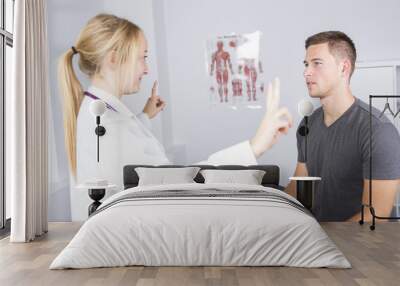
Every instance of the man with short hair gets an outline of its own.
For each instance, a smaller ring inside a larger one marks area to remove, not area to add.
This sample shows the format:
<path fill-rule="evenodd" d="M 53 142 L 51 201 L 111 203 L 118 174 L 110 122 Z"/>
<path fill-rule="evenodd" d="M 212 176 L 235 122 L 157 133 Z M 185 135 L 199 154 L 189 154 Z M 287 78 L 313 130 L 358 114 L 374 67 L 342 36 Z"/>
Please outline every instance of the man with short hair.
<path fill-rule="evenodd" d="M 350 87 L 350 79 L 354 71 L 356 58 L 356 51 L 354 43 L 346 34 L 336 31 L 329 31 L 316 34 L 308 38 L 305 43 L 306 51 L 304 75 L 310 97 L 319 98 L 321 105 L 309 118 L 307 145 L 307 163 L 304 157 L 305 139 L 297 132 L 298 161 L 295 172 L 295 176 L 317 176 L 323 179 L 317 183 L 312 212 L 319 221 L 334 221 L 359 220 L 362 202 L 369 203 L 369 105 L 353 96 Z M 392 210 L 400 176 L 400 138 L 395 126 L 384 116 L 380 118 L 380 112 L 373 107 L 372 116 L 372 154 L 373 158 L 372 177 L 373 204 L 376 216 L 388 217 Z M 289 194 L 295 196 L 295 185 L 293 180 L 286 189 Z M 371 220 L 370 212 L 366 210 L 366 220 Z M 300 126 L 305 124 L 301 121 Z"/>

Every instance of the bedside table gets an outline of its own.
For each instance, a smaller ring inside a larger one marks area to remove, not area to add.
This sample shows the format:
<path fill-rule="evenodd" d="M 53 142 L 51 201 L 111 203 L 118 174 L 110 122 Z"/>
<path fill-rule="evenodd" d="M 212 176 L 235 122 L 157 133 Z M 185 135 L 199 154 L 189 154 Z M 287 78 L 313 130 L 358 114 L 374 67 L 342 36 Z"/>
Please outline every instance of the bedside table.
<path fill-rule="evenodd" d="M 97 210 L 97 209 L 101 204 L 100 200 L 104 197 L 107 189 L 111 189 L 116 187 L 116 185 L 111 184 L 103 186 L 91 185 L 86 184 L 82 184 L 75 187 L 81 189 L 86 189 L 88 190 L 88 194 L 89 196 L 94 202 L 88 206 L 88 216 L 89 216 L 94 212 Z"/>
<path fill-rule="evenodd" d="M 319 177 L 290 177 L 289 179 L 293 181 L 296 181 L 296 196 L 297 200 L 303 204 L 311 213 L 313 211 L 312 210 L 314 198 L 315 182 L 319 181 L 322 179 Z"/>

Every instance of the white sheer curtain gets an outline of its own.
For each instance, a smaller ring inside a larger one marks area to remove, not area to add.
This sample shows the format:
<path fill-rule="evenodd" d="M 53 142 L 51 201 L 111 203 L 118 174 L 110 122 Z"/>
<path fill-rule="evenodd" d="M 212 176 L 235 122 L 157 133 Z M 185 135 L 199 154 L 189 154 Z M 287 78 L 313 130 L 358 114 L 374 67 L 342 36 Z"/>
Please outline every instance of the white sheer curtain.
<path fill-rule="evenodd" d="M 9 175 L 8 179 L 11 190 L 12 207 L 11 212 L 11 233 L 10 242 L 28 242 L 47 231 L 48 159 L 47 148 L 48 144 L 47 135 L 49 85 L 48 78 L 48 59 L 46 5 L 45 0 L 20 0 L 15 2 L 14 62 L 13 85 L 13 91 L 9 100 L 10 109 L 6 111 L 7 137 L 7 144 Z"/>

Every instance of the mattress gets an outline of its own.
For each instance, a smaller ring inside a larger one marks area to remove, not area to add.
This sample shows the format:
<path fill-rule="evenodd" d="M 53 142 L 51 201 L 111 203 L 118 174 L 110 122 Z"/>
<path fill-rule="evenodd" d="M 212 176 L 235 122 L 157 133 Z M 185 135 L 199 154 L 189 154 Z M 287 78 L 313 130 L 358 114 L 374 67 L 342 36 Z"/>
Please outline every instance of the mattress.
<path fill-rule="evenodd" d="M 135 187 L 118 193 L 107 199 L 99 208 L 82 226 L 75 236 L 50 265 L 51 269 L 106 267 L 114 267 L 135 265 L 154 266 L 277 266 L 351 268 L 350 264 L 343 254 L 330 239 L 312 215 L 296 200 L 280 190 L 256 185 L 224 184 L 193 184 L 160 185 Z"/>

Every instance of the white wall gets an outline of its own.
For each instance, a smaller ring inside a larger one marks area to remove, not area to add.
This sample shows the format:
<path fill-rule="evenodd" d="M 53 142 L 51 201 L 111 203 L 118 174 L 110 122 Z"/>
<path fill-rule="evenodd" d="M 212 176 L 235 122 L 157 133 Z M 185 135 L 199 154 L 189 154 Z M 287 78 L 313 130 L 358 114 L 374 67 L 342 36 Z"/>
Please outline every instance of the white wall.
<path fill-rule="evenodd" d="M 308 95 L 303 80 L 304 39 L 314 33 L 326 30 L 343 30 L 355 41 L 360 61 L 400 59 L 400 37 L 398 36 L 400 1 L 394 0 L 379 1 L 375 0 L 332 1 L 304 0 L 292 1 L 250 0 L 246 1 L 226 0 L 156 0 L 114 1 L 48 0 L 51 88 L 58 170 L 60 181 L 68 179 L 68 167 L 64 149 L 61 111 L 56 82 L 56 58 L 74 43 L 79 31 L 91 16 L 104 11 L 128 18 L 143 28 L 148 40 L 150 73 L 144 80 L 140 93 L 124 99 L 133 110 L 139 112 L 149 94 L 153 80 L 158 78 L 160 83 L 160 95 L 166 99 L 168 106 L 154 123 L 156 136 L 170 149 L 178 163 L 191 163 L 204 159 L 213 152 L 251 137 L 256 129 L 264 111 L 243 109 L 237 111 L 223 108 L 210 109 L 207 91 L 207 75 L 205 69 L 205 42 L 208 37 L 221 35 L 233 32 L 244 33 L 260 30 L 263 34 L 261 48 L 265 79 L 269 81 L 275 76 L 280 76 L 282 89 L 281 102 L 293 113 L 296 125 L 300 119 L 296 111 L 297 102 Z M 278 145 L 260 159 L 258 163 L 272 163 L 281 166 L 281 184 L 286 184 L 295 167 L 297 155 L 294 127 L 289 135 L 283 138 Z M 68 188 L 61 183 L 62 189 L 52 188 L 49 198 L 49 219 L 60 220 L 69 219 L 69 201 Z"/>
<path fill-rule="evenodd" d="M 304 54 L 304 42 L 307 37 L 315 33 L 326 30 L 343 30 L 354 40 L 358 50 L 359 60 L 364 61 L 400 58 L 400 38 L 398 32 L 400 25 L 400 1 L 361 0 L 351 1 L 340 0 L 334 1 L 307 0 L 297 1 L 260 1 L 256 0 L 240 1 L 224 0 L 216 1 L 208 0 L 198 1 L 164 0 L 165 13 L 166 47 L 168 51 L 169 69 L 168 67 L 172 115 L 172 130 L 175 143 L 186 145 L 188 162 L 194 162 L 205 158 L 211 153 L 219 149 L 252 136 L 262 116 L 263 110 L 246 110 L 236 111 L 222 108 L 210 109 L 207 99 L 207 76 L 205 72 L 204 55 L 205 40 L 210 36 L 221 35 L 233 32 L 244 33 L 259 30 L 263 33 L 261 52 L 266 80 L 271 81 L 275 75 L 280 77 L 282 89 L 281 96 L 282 105 L 286 105 L 294 115 L 296 124 L 300 121 L 296 108 L 296 103 L 307 95 L 302 75 Z M 295 127 L 289 135 L 281 140 L 278 145 L 260 159 L 258 163 L 275 163 L 281 167 L 281 184 L 286 184 L 294 169 L 297 158 L 295 135 Z"/>

